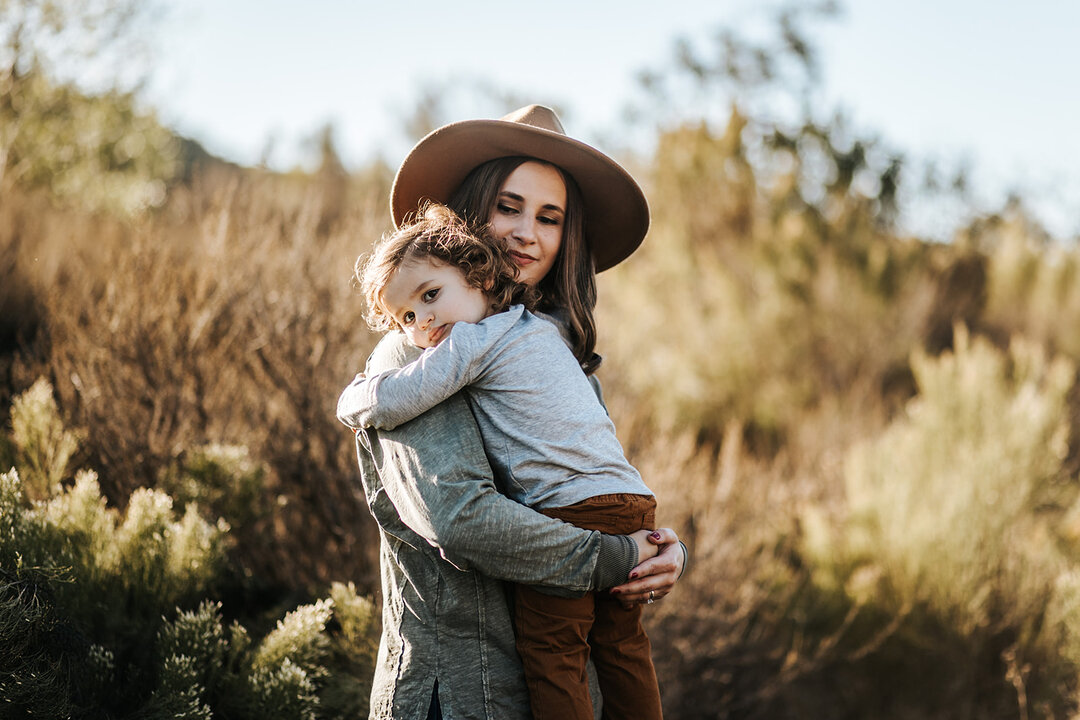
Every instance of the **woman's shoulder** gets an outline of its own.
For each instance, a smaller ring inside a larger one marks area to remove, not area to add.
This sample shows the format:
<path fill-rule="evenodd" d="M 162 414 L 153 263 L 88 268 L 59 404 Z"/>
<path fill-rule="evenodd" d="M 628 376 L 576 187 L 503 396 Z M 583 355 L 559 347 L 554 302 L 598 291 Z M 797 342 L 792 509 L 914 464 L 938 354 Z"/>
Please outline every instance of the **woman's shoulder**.
<path fill-rule="evenodd" d="M 385 334 L 369 356 L 366 365 L 365 373 L 369 375 L 379 373 L 389 369 L 399 368 L 418 358 L 422 351 L 409 343 L 404 334 L 398 331 L 392 331 Z"/>
<path fill-rule="evenodd" d="M 530 318 L 535 328 L 541 331 L 553 331 L 572 352 L 573 347 L 570 335 L 569 322 L 559 310 L 555 310 L 551 312 L 535 309 L 524 314 Z"/>
<path fill-rule="evenodd" d="M 569 318 L 564 310 L 557 308 L 550 311 L 534 310 L 530 312 L 533 316 L 553 326 L 568 349 L 573 353 L 574 347 L 571 335 Z M 581 369 L 586 375 L 591 377 L 601 365 L 602 357 L 594 352 L 591 357 L 585 362 L 580 363 Z"/>
<path fill-rule="evenodd" d="M 569 333 L 570 323 L 567 314 L 562 309 L 558 308 L 543 309 L 535 308 L 528 312 L 535 317 L 544 320 L 553 325 L 562 333 Z"/>

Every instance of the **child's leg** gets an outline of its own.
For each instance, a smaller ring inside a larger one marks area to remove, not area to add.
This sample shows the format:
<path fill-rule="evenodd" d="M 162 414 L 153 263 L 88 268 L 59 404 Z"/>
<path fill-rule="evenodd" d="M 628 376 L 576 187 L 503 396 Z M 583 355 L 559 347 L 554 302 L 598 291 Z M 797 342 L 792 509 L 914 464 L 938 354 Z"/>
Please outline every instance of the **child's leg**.
<path fill-rule="evenodd" d="M 518 585 L 515 589 L 514 606 L 516 644 L 523 663 L 534 720 L 594 720 L 593 707 L 588 685 L 587 666 L 589 647 L 587 641 L 593 618 L 593 592 L 579 598 L 564 598 L 545 594 L 531 587 Z"/>
<path fill-rule="evenodd" d="M 638 605 L 626 610 L 608 591 L 596 592 L 594 622 L 589 640 L 603 700 L 603 720 L 661 720 L 662 714 L 658 685 L 651 657 L 651 647 L 641 621 L 643 609 Z M 655 526 L 655 498 L 625 495 L 618 509 L 606 509 L 601 514 L 609 518 L 608 524 L 593 520 L 593 526 L 606 532 L 624 534 Z"/>
<path fill-rule="evenodd" d="M 641 622 L 641 605 L 626 610 L 609 592 L 597 592 L 595 607 L 596 616 L 589 640 L 603 700 L 603 720 L 622 720 L 630 718 L 645 720 L 661 720 L 662 714 L 658 685 L 652 660 L 650 643 Z"/>
<path fill-rule="evenodd" d="M 518 645 L 521 655 L 548 656 L 554 654 L 545 628 L 555 628 L 561 646 L 576 646 L 575 650 L 560 649 L 556 652 L 565 668 L 556 673 L 538 667 L 543 658 L 526 661 L 526 672 L 534 718 L 561 718 L 567 715 L 550 686 L 560 686 L 559 693 L 576 698 L 578 712 L 590 712 L 585 664 L 591 653 L 596 669 L 603 701 L 603 717 L 608 720 L 661 718 L 659 692 L 650 653 L 650 645 L 641 623 L 641 607 L 627 611 L 606 592 L 589 593 L 587 604 L 574 605 L 577 600 L 543 606 L 551 610 L 545 619 L 538 614 L 532 618 L 534 638 L 523 651 L 519 635 Z M 645 496 L 619 494 L 595 497 L 569 507 L 541 510 L 546 514 L 585 528 L 612 534 L 623 534 L 654 527 L 655 498 Z M 541 597 L 541 603 L 566 600 L 545 595 L 531 588 L 518 588 Z M 530 679 L 530 663 L 539 672 L 549 672 L 547 676 L 537 680 Z M 543 698 L 534 692 L 534 683 L 547 687 Z M 566 628 L 573 614 L 574 632 Z"/>

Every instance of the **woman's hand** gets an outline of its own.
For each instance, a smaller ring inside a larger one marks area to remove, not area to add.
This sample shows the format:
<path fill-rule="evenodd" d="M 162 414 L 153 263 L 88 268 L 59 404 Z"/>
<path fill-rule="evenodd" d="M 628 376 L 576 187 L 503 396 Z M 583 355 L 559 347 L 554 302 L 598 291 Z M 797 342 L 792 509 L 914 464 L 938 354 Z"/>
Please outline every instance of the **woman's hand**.
<path fill-rule="evenodd" d="M 656 556 L 639 563 L 631 572 L 629 581 L 610 590 L 627 607 L 663 598 L 671 591 L 681 574 L 686 562 L 685 552 L 674 530 L 667 528 L 661 528 L 647 535 L 648 542 L 660 548 Z"/>

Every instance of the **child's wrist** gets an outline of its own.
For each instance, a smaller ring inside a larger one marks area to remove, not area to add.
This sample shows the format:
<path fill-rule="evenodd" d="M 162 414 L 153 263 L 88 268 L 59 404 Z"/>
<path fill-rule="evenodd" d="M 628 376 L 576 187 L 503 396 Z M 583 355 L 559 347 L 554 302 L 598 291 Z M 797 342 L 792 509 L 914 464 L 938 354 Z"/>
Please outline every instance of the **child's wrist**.
<path fill-rule="evenodd" d="M 648 537 L 651 531 L 647 530 L 639 530 L 630 535 L 634 542 L 638 552 L 637 565 L 656 556 L 659 551 L 659 546 L 649 542 Z"/>

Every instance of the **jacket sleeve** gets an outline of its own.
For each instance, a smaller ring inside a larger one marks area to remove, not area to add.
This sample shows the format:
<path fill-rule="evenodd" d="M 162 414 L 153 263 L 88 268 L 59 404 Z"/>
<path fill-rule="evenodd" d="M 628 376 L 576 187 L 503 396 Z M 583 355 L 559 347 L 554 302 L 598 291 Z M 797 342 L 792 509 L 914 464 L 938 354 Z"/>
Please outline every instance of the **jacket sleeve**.
<path fill-rule="evenodd" d="M 359 374 L 339 398 L 337 413 L 339 420 L 353 429 L 372 427 L 382 430 L 391 430 L 431 409 L 475 381 L 482 370 L 483 359 L 497 347 L 494 342 L 477 342 L 477 338 L 486 338 L 478 324 L 457 323 L 444 343 L 421 352 L 419 357 L 400 367 L 391 367 L 375 374 Z"/>
<path fill-rule="evenodd" d="M 580 529 L 537 512 L 506 497 L 496 487 L 471 410 L 460 392 L 392 431 L 364 430 L 357 436 L 362 469 L 367 462 L 401 522 L 439 551 L 444 558 L 461 569 L 473 569 L 495 578 L 574 591 L 608 587 L 623 582 L 638 559 L 632 539 Z M 384 340 L 372 355 L 368 369 L 375 371 L 406 359 L 396 342 Z"/>

